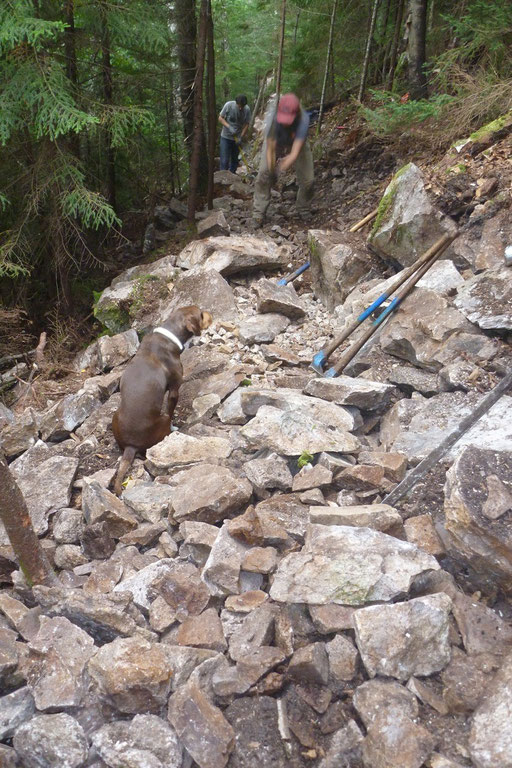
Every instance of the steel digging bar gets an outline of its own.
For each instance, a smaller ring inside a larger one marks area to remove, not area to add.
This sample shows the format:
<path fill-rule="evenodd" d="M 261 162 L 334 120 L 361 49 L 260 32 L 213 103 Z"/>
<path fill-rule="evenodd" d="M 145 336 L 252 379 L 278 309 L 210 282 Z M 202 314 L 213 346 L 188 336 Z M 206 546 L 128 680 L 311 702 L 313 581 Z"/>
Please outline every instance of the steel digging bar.
<path fill-rule="evenodd" d="M 412 265 L 401 273 L 396 281 L 355 319 L 351 325 L 340 335 L 333 340 L 329 345 L 315 354 L 310 367 L 318 373 L 322 375 L 326 363 L 331 354 L 350 336 L 363 321 L 367 318 L 403 284 L 407 280 L 424 264 L 430 260 L 441 249 L 445 249 L 458 235 L 445 234 L 435 243 Z"/>
<path fill-rule="evenodd" d="M 331 367 L 324 375 L 328 378 L 337 377 L 346 366 L 355 356 L 382 323 L 395 311 L 421 278 L 432 266 L 446 249 L 454 237 L 450 236 L 447 241 L 440 247 L 436 251 L 426 263 L 419 267 L 414 274 L 410 277 L 402 288 L 382 313 L 371 325 L 365 334 L 356 343 L 351 345 L 342 355 L 337 362 L 335 366 Z"/>
<path fill-rule="evenodd" d="M 277 283 L 278 286 L 284 286 L 291 282 L 304 272 L 310 267 L 310 262 L 308 261 L 288 276 L 280 279 Z"/>

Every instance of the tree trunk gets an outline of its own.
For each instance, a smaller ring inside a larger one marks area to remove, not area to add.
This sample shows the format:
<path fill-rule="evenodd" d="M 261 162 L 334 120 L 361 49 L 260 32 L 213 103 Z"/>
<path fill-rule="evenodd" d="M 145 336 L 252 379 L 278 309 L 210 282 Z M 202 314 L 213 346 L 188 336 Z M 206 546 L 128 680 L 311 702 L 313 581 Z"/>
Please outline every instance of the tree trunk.
<path fill-rule="evenodd" d="M 399 0 L 395 20 L 395 24 L 392 47 L 390 57 L 390 64 L 386 82 L 386 90 L 392 90 L 393 86 L 397 60 L 398 56 L 398 51 L 404 8 L 405 0 Z"/>
<path fill-rule="evenodd" d="M 330 62 L 332 53 L 333 37 L 334 24 L 337 5 L 337 0 L 334 0 L 332 9 L 330 27 L 328 44 L 324 75 L 319 112 L 316 132 L 319 136 L 323 115 L 326 89 Z"/>
<path fill-rule="evenodd" d="M 286 0 L 282 0 L 281 26 L 280 29 L 280 37 L 279 56 L 276 77 L 276 104 L 278 103 L 280 95 L 282 69 L 284 45 L 286 16 Z"/>
<path fill-rule="evenodd" d="M 427 87 L 427 81 L 424 69 L 426 57 L 426 29 L 427 7 L 427 0 L 410 0 L 411 25 L 409 39 L 409 92 L 412 99 L 418 99 L 427 98 L 428 94 Z"/>
<path fill-rule="evenodd" d="M 261 80 L 256 101 L 253 108 L 247 134 L 249 135 L 251 134 L 254 126 L 254 121 L 260 110 L 263 102 L 266 84 L 269 77 L 272 71 L 270 68 L 264 75 Z"/>
<path fill-rule="evenodd" d="M 377 14 L 380 0 L 373 0 L 373 7 L 368 35 L 367 43 L 365 52 L 358 96 L 358 101 L 362 101 L 365 89 L 368 72 L 371 48 Z"/>
<path fill-rule="evenodd" d="M 189 182 L 188 209 L 188 219 L 190 223 L 194 223 L 195 219 L 196 201 L 199 182 L 201 155 L 203 140 L 203 126 L 202 122 L 203 112 L 202 108 L 204 69 L 207 27 L 207 6 L 208 0 L 201 0 L 197 55 L 196 73 L 193 87 L 194 91 L 193 135 Z"/>
<path fill-rule="evenodd" d="M 101 41 L 102 63 L 103 95 L 105 105 L 109 106 L 113 106 L 113 73 L 111 61 L 110 35 L 106 10 L 106 6 L 102 2 L 101 9 L 101 20 L 102 28 Z M 117 209 L 116 202 L 116 183 L 115 160 L 114 150 L 112 146 L 112 138 L 110 129 L 107 127 L 104 132 L 106 148 L 107 176 L 107 200 L 115 211 Z"/>
<path fill-rule="evenodd" d="M 194 125 L 194 96 L 193 92 L 196 67 L 196 23 L 195 4 L 194 0 L 175 0 L 174 11 L 174 19 L 176 24 L 178 44 L 177 49 L 180 72 L 180 96 L 183 121 L 185 144 L 190 157 L 192 147 L 192 140 Z"/>
<path fill-rule="evenodd" d="M 208 0 L 207 5 L 207 87 L 208 109 L 208 171 L 207 204 L 209 210 L 213 209 L 214 167 L 215 161 L 215 155 L 217 143 L 217 115 L 215 93 L 215 69 L 213 17 L 212 13 L 211 0 Z"/>
<path fill-rule="evenodd" d="M 67 25 L 64 35 L 64 41 L 66 65 L 66 75 L 71 84 L 75 99 L 78 94 L 77 62 L 76 55 L 76 35 L 74 21 L 74 0 L 65 0 L 65 20 Z M 79 158 L 80 154 L 80 148 L 79 135 L 71 131 L 69 139 L 69 145 L 71 150 L 75 157 Z"/>
<path fill-rule="evenodd" d="M 4 456 L 0 452 L 0 515 L 21 570 L 30 586 L 37 584 L 51 584 L 56 581 L 56 577 L 48 563 L 37 536 L 34 531 L 25 501 L 21 492 L 9 469 Z"/>
<path fill-rule="evenodd" d="M 171 74 L 169 86 L 169 91 L 167 87 L 167 82 L 164 82 L 164 92 L 166 121 L 166 129 L 168 153 L 169 171 L 169 176 L 172 194 L 175 195 L 175 180 L 174 165 L 172 141 L 172 131 L 171 127 L 173 114 L 172 104 L 173 94 L 172 74 Z"/>

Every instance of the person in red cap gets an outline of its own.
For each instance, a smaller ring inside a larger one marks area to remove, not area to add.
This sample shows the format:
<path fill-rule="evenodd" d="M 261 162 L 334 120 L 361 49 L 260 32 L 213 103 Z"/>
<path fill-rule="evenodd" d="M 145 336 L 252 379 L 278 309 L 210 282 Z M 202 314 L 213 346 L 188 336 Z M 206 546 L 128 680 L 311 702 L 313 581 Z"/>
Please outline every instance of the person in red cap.
<path fill-rule="evenodd" d="M 253 207 L 253 224 L 257 227 L 262 226 L 270 200 L 271 187 L 276 183 L 278 173 L 283 173 L 294 166 L 298 185 L 296 204 L 298 215 L 304 219 L 308 218 L 313 189 L 314 178 L 313 159 L 307 136 L 309 125 L 309 115 L 302 107 L 297 96 L 291 92 L 281 96 L 276 110 L 271 116 L 266 128 L 264 142 L 258 175 L 255 184 Z"/>

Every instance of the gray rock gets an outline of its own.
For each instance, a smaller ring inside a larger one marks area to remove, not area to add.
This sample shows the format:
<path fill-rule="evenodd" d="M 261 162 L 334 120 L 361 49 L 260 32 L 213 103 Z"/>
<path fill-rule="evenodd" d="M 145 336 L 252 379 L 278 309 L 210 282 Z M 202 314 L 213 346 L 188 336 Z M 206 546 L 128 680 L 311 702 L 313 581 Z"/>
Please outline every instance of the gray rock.
<path fill-rule="evenodd" d="M 415 390 L 426 397 L 438 394 L 440 390 L 439 381 L 437 374 L 409 366 L 399 365 L 395 365 L 387 378 L 390 383 L 396 385 L 401 390 L 410 396 Z"/>
<path fill-rule="evenodd" d="M 63 508 L 56 513 L 53 520 L 53 537 L 58 544 L 77 544 L 84 529 L 84 523 L 81 511 L 73 508 Z"/>
<path fill-rule="evenodd" d="M 347 453 L 359 451 L 359 441 L 347 432 L 338 428 L 331 429 L 319 420 L 312 418 L 304 413 L 280 410 L 270 406 L 262 406 L 255 417 L 240 429 L 240 433 L 248 449 L 253 451 L 265 448 L 287 456 L 297 456 L 306 451 L 312 454 L 328 451 Z"/>
<path fill-rule="evenodd" d="M 230 535 L 227 524 L 224 524 L 220 529 L 203 570 L 202 577 L 212 595 L 221 596 L 240 593 L 240 571 L 244 556 L 248 549 L 248 546 Z"/>
<path fill-rule="evenodd" d="M 277 529 L 283 530 L 294 539 L 303 542 L 309 519 L 309 510 L 307 505 L 303 504 L 295 494 L 278 494 L 268 499 L 261 501 L 255 508 L 256 515 L 260 525 L 264 539 L 272 539 L 273 532 Z M 279 546 L 280 542 L 276 540 L 275 545 Z"/>
<path fill-rule="evenodd" d="M 78 460 L 74 458 L 55 455 L 40 463 L 36 462 L 32 466 L 20 464 L 16 466 L 11 465 L 11 470 L 25 499 L 35 532 L 39 535 L 46 532 L 48 528 L 48 518 L 51 513 L 69 507 L 72 486 L 78 467 Z"/>
<path fill-rule="evenodd" d="M 137 333 L 134 329 L 130 329 L 122 333 L 111 336 L 103 336 L 98 339 L 97 344 L 98 365 L 99 371 L 107 371 L 131 359 L 135 354 L 139 346 L 139 341 Z"/>
<path fill-rule="evenodd" d="M 212 212 L 203 220 L 198 223 L 197 228 L 197 233 L 199 238 L 219 236 L 230 236 L 230 227 L 226 220 L 225 216 L 222 210 Z"/>
<path fill-rule="evenodd" d="M 92 743 L 99 755 L 109 768 L 144 768 L 182 768 L 183 751 L 176 734 L 171 725 L 154 715 L 141 714 L 135 716 L 130 722 L 118 721 L 106 724 L 93 734 Z"/>
<path fill-rule="evenodd" d="M 435 743 L 433 736 L 423 727 L 404 715 L 397 714 L 388 710 L 381 711 L 368 728 L 367 735 L 362 746 L 363 763 L 366 768 L 394 768 L 397 764 L 397 755 L 399 755 L 400 768 L 421 768 L 433 750 Z"/>
<path fill-rule="evenodd" d="M 512 288 L 510 284 L 510 270 L 502 265 L 487 270 L 470 278 L 463 286 L 459 288 L 454 302 L 456 306 L 472 323 L 476 323 L 480 328 L 488 330 L 512 330 Z"/>
<path fill-rule="evenodd" d="M 133 486 L 125 490 L 122 495 L 123 502 L 135 512 L 137 516 L 149 522 L 154 523 L 160 522 L 162 518 L 168 516 L 172 499 L 172 490 L 166 484 L 150 483 L 142 483 L 144 484 Z"/>
<path fill-rule="evenodd" d="M 326 644 L 322 642 L 318 642 L 301 647 L 293 654 L 288 667 L 288 675 L 291 679 L 308 684 L 326 686 L 329 679 L 329 657 L 327 653 Z"/>
<path fill-rule="evenodd" d="M 497 614 L 495 610 L 457 591 L 453 598 L 453 613 L 466 650 L 470 657 L 481 654 L 505 655 L 512 649 L 512 626 Z"/>
<path fill-rule="evenodd" d="M 186 520 L 193 520 L 212 524 L 218 522 L 247 504 L 252 494 L 252 486 L 246 479 L 237 477 L 232 471 L 225 467 L 204 463 L 179 472 L 172 479 L 172 516 L 175 522 L 180 523 Z"/>
<path fill-rule="evenodd" d="M 454 294 L 458 288 L 464 284 L 464 279 L 450 259 L 440 259 L 433 264 L 422 278 L 416 284 L 418 288 L 422 288 L 431 291 L 433 291 L 442 296 L 449 296 Z"/>
<path fill-rule="evenodd" d="M 444 593 L 438 593 L 406 602 L 390 605 L 371 606 L 355 612 L 354 617 L 357 644 L 364 664 L 371 678 L 378 674 L 395 677 L 400 680 L 407 680 L 411 675 L 427 676 L 444 668 L 450 660 L 449 623 L 449 615 L 452 603 L 450 598 Z"/>
<path fill-rule="evenodd" d="M 39 632 L 29 643 L 29 652 L 23 664 L 24 674 L 38 710 L 42 711 L 59 707 L 79 706 L 82 702 L 86 689 L 86 682 L 84 678 L 84 670 L 95 649 L 93 638 L 66 618 L 41 616 Z"/>
<path fill-rule="evenodd" d="M 461 420 L 474 410 L 482 396 L 477 393 L 467 393 L 456 392 L 443 394 L 427 399 L 404 399 L 395 404 L 384 416 L 381 423 L 380 438 L 385 450 L 405 453 L 412 462 L 417 463 L 441 443 L 459 424 Z M 467 445 L 504 452 L 512 452 L 512 439 L 508 425 L 512 412 L 512 398 L 505 395 L 460 438 L 447 454 L 447 458 L 456 458 Z"/>
<path fill-rule="evenodd" d="M 344 605 L 362 605 L 379 600 L 389 600 L 407 592 L 415 575 L 424 571 L 440 569 L 436 560 L 412 545 L 368 528 L 352 528 L 345 526 L 310 525 L 305 545 L 300 552 L 287 555 L 279 564 L 270 592 L 272 599 L 281 602 L 297 602 L 321 605 L 331 602 Z"/>
<path fill-rule="evenodd" d="M 261 313 L 277 313 L 286 316 L 293 320 L 301 319 L 307 315 L 302 301 L 291 283 L 285 286 L 278 286 L 276 283 L 266 279 L 262 279 L 255 284 L 254 288 L 257 298 L 257 310 Z"/>
<path fill-rule="evenodd" d="M 169 701 L 168 717 L 177 732 L 181 742 L 200 768 L 224 768 L 234 747 L 234 731 L 220 710 L 212 704 L 194 681 L 189 681 L 178 689 L 171 697 Z"/>
<path fill-rule="evenodd" d="M 165 473 L 170 468 L 216 459 L 225 459 L 230 455 L 232 448 L 229 440 L 218 437 L 206 437 L 198 438 L 178 432 L 174 432 L 146 452 L 146 465 L 149 471 L 156 475 Z"/>
<path fill-rule="evenodd" d="M 309 230 L 308 235 L 313 288 L 316 295 L 330 311 L 343 302 L 352 288 L 365 277 L 368 271 L 368 262 L 365 254 L 357 250 L 353 243 L 347 242 L 348 237 L 338 232 L 319 230 Z"/>
<path fill-rule="evenodd" d="M 137 528 L 138 520 L 128 507 L 117 497 L 105 488 L 97 481 L 84 478 L 82 494 L 82 511 L 87 524 L 91 525 L 101 522 L 107 522 L 110 534 L 115 538 L 119 538 Z"/>
<path fill-rule="evenodd" d="M 65 439 L 93 413 L 100 404 L 99 400 L 88 392 L 80 391 L 78 393 L 69 395 L 64 398 L 47 411 L 42 418 L 40 424 L 40 431 L 43 440 L 52 440 L 57 441 Z"/>
<path fill-rule="evenodd" d="M 476 768 L 510 768 L 512 764 L 512 732 L 510 728 L 510 711 L 512 703 L 512 654 L 508 654 L 489 689 L 485 698 L 474 714 L 469 740 L 471 758 Z"/>
<path fill-rule="evenodd" d="M 74 718 L 67 714 L 59 713 L 38 716 L 19 726 L 14 736 L 13 743 L 17 755 L 25 768 L 80 768 L 85 765 L 88 754 L 88 748 L 87 739 L 81 726 Z"/>
<path fill-rule="evenodd" d="M 446 475 L 444 511 L 445 515 L 445 527 L 448 534 L 444 543 L 450 553 L 470 564 L 472 568 L 485 581 L 491 577 L 506 590 L 512 589 L 512 521 L 510 513 L 512 506 L 512 452 L 504 453 L 467 446 L 460 454 Z"/>
<path fill-rule="evenodd" d="M 210 237 L 206 240 L 192 241 L 178 256 L 177 265 L 189 270 L 195 267 L 215 270 L 224 276 L 251 271 L 282 268 L 289 258 L 290 252 L 290 246 L 278 246 L 274 241 L 245 234 L 243 237 Z"/>
<path fill-rule="evenodd" d="M 348 506 L 310 506 L 310 523 L 326 525 L 366 527 L 395 536 L 403 534 L 403 524 L 401 516 L 394 508 L 384 504 L 374 504 L 370 505 Z"/>
<path fill-rule="evenodd" d="M 224 652 L 227 648 L 227 644 L 224 636 L 222 624 L 216 609 L 210 607 L 197 616 L 191 616 L 185 619 L 178 630 L 177 637 L 178 644 L 188 646 L 205 648 L 210 650 Z"/>
<path fill-rule="evenodd" d="M 239 330 L 239 336 L 242 342 L 247 345 L 273 342 L 276 336 L 287 328 L 290 322 L 288 318 L 281 314 L 268 313 L 263 315 L 255 315 L 244 320 L 240 323 Z"/>
<path fill-rule="evenodd" d="M 4 740 L 13 736 L 21 725 L 31 719 L 35 713 L 35 706 L 34 699 L 28 686 L 24 686 L 11 693 L 0 698 L 0 739 Z M 0 765 L 2 763 L 0 754 Z"/>
<path fill-rule="evenodd" d="M 172 661 L 165 645 L 153 643 L 139 637 L 117 638 L 117 639 L 99 648 L 89 661 L 88 667 L 89 673 L 99 695 L 121 712 L 129 714 L 146 713 L 158 713 L 167 700 L 170 691 L 172 674 Z"/>
<path fill-rule="evenodd" d="M 344 759 L 346 765 L 350 765 L 354 760 L 356 765 L 360 764 L 361 756 L 361 747 L 363 740 L 363 735 L 357 723 L 353 720 L 349 720 L 347 724 L 335 731 L 332 737 L 325 756 L 318 764 L 318 768 L 340 768 L 340 759 Z"/>
<path fill-rule="evenodd" d="M 199 266 L 182 274 L 177 280 L 174 286 L 171 300 L 162 313 L 165 317 L 173 310 L 182 306 L 194 304 L 211 313 L 215 321 L 222 320 L 237 321 L 238 314 L 232 289 L 223 277 L 215 269 L 205 269 Z"/>
<path fill-rule="evenodd" d="M 409 163 L 397 172 L 385 191 L 379 207 L 379 213 L 369 238 L 370 243 L 383 253 L 396 259 L 404 266 L 410 265 L 445 233 L 455 233 L 456 225 L 450 218 L 442 215 L 433 207 L 426 192 L 423 174 L 413 163 Z M 449 248 L 446 255 L 450 252 Z"/>
<path fill-rule="evenodd" d="M 38 437 L 38 432 L 39 426 L 37 417 L 33 410 L 29 408 L 15 418 L 0 428 L 0 443 L 2 450 L 7 457 L 15 456 L 29 449 L 36 444 Z"/>
<path fill-rule="evenodd" d="M 263 647 L 271 646 L 274 638 L 274 623 L 278 613 L 277 606 L 265 602 L 257 607 L 246 616 L 239 627 L 234 630 L 229 639 L 229 655 L 235 661 L 245 658 L 253 654 Z"/>
<path fill-rule="evenodd" d="M 314 466 L 307 464 L 294 476 L 292 489 L 295 493 L 315 488 L 327 487 L 331 484 L 333 475 L 331 471 L 320 464 Z"/>
<path fill-rule="evenodd" d="M 371 410 L 389 404 L 392 394 L 397 390 L 391 385 L 365 379 L 356 379 L 342 375 L 332 379 L 320 378 L 311 379 L 304 389 L 304 393 L 342 405 L 349 405 L 366 410 Z"/>
<path fill-rule="evenodd" d="M 272 453 L 266 458 L 253 459 L 243 464 L 243 470 L 246 476 L 253 486 L 256 493 L 261 495 L 265 491 L 276 488 L 288 492 L 291 488 L 293 479 L 287 463 L 284 459 L 275 453 Z"/>
<path fill-rule="evenodd" d="M 395 681 L 375 679 L 365 682 L 358 686 L 354 693 L 353 702 L 354 707 L 366 727 L 375 721 L 381 711 L 388 711 L 398 717 L 405 716 L 413 720 L 419 715 L 419 708 L 417 698 L 406 688 Z"/>

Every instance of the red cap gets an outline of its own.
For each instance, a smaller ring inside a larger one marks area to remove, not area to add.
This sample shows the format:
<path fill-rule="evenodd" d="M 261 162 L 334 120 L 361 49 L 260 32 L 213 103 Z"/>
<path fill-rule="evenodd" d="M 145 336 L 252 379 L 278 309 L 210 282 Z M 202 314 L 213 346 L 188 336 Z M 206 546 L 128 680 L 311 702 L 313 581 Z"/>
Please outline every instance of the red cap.
<path fill-rule="evenodd" d="M 298 97 L 292 93 L 282 95 L 278 104 L 277 115 L 277 122 L 284 125 L 291 125 L 294 121 L 300 110 L 300 103 Z"/>

